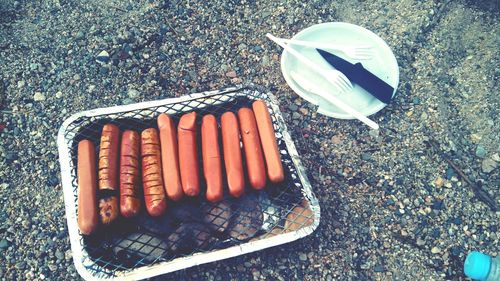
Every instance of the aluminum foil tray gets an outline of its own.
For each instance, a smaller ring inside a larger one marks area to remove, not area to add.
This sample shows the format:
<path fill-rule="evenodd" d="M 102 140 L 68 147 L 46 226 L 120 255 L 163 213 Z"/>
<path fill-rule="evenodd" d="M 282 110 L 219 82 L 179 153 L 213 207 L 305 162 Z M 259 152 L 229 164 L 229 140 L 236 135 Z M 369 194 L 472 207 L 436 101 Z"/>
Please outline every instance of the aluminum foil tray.
<path fill-rule="evenodd" d="M 60 158 L 61 174 L 68 228 L 75 266 L 80 275 L 86 280 L 117 279 L 142 279 L 198 265 L 241 255 L 293 241 L 312 233 L 320 223 L 320 209 L 294 145 L 283 120 L 275 97 L 269 93 L 263 93 L 253 88 L 236 87 L 222 90 L 199 93 L 181 97 L 85 111 L 74 114 L 65 121 L 59 131 L 57 140 Z M 88 237 L 82 236 L 77 227 L 77 179 L 76 170 L 78 141 L 88 139 L 94 142 L 97 152 L 102 125 L 112 122 L 122 130 L 129 129 L 140 131 L 149 127 L 156 127 L 156 117 L 163 112 L 171 115 L 177 123 L 183 113 L 194 111 L 200 116 L 210 113 L 218 117 L 227 110 L 235 112 L 242 107 L 251 107 L 251 102 L 262 98 L 269 106 L 284 164 L 286 177 L 284 182 L 276 185 L 268 184 L 263 191 L 254 191 L 247 186 L 245 195 L 238 200 L 225 196 L 222 202 L 214 205 L 205 200 L 203 194 L 198 198 L 184 199 L 177 203 L 170 202 L 165 216 L 155 219 L 142 212 L 138 218 L 129 220 L 121 219 L 109 227 L 101 227 L 97 234 Z"/>

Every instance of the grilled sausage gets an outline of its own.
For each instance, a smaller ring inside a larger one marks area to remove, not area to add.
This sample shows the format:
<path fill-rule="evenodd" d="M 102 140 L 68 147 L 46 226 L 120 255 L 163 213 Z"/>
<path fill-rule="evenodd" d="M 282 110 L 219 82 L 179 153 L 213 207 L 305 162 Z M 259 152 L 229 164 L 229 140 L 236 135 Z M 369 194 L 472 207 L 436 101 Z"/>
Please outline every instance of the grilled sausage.
<path fill-rule="evenodd" d="M 100 143 L 99 162 L 99 189 L 102 190 L 106 189 L 111 190 L 118 190 L 118 166 L 119 132 L 119 128 L 112 124 L 107 124 L 103 126 Z"/>
<path fill-rule="evenodd" d="M 81 233 L 85 235 L 90 235 L 96 230 L 98 225 L 97 202 L 96 196 L 97 186 L 97 176 L 95 156 L 95 148 L 93 143 L 88 140 L 81 140 L 78 145 L 77 173 L 78 175 L 78 225 Z"/>
<path fill-rule="evenodd" d="M 137 166 L 131 163 L 138 163 L 140 155 L 140 135 L 135 131 L 128 130 L 123 132 L 121 141 L 120 174 L 120 212 L 123 217 L 129 218 L 135 216 L 139 213 L 141 205 L 140 183 L 141 182 L 138 164 Z"/>
<path fill-rule="evenodd" d="M 148 128 L 143 131 L 141 135 L 141 147 L 142 169 L 142 178 L 145 202 L 147 212 L 152 216 L 159 216 L 165 213 L 167 207 L 166 198 L 162 176 L 161 162 L 160 143 L 157 130 L 153 128 Z"/>
<path fill-rule="evenodd" d="M 173 120 L 168 115 L 163 113 L 159 116 L 157 121 L 160 133 L 161 151 L 161 157 L 164 183 L 167 195 L 170 199 L 176 201 L 182 198 L 183 194 L 182 184 L 180 177 L 177 138 L 175 127 Z"/>
<path fill-rule="evenodd" d="M 118 165 L 119 155 L 118 155 L 120 132 L 118 127 L 112 124 L 107 124 L 103 126 L 100 143 L 99 160 L 99 170 L 98 174 L 99 180 L 99 188 L 100 192 L 99 209 L 100 219 L 103 224 L 108 224 L 114 221 L 118 217 L 119 213 L 118 200 L 116 192 L 119 190 L 118 177 Z"/>
<path fill-rule="evenodd" d="M 180 172 L 183 190 L 186 195 L 190 196 L 194 196 L 198 195 L 200 190 L 199 183 L 199 173 L 196 138 L 196 113 L 194 112 L 182 115 L 178 125 L 178 137 L 179 159 Z"/>
<path fill-rule="evenodd" d="M 220 201 L 223 197 L 221 158 L 218 139 L 218 127 L 216 119 L 213 115 L 207 115 L 203 117 L 201 130 L 203 163 L 203 171 L 207 186 L 206 197 L 208 201 L 215 202 Z"/>
<path fill-rule="evenodd" d="M 284 171 L 282 162 L 271 118 L 267 106 L 264 101 L 258 100 L 253 103 L 253 108 L 261 141 L 265 159 L 268 177 L 271 182 L 276 183 L 282 182 L 284 179 Z"/>
<path fill-rule="evenodd" d="M 222 135 L 224 159 L 227 177 L 229 192 L 233 197 L 239 197 L 243 194 L 245 185 L 243 171 L 239 136 L 238 121 L 235 114 L 231 112 L 227 112 L 222 115 L 221 120 Z"/>
<path fill-rule="evenodd" d="M 238 112 L 238 116 L 245 155 L 247 171 L 250 184 L 254 189 L 259 190 L 265 187 L 266 183 L 266 177 L 265 164 L 255 117 L 251 109 L 247 108 L 241 108 Z"/>

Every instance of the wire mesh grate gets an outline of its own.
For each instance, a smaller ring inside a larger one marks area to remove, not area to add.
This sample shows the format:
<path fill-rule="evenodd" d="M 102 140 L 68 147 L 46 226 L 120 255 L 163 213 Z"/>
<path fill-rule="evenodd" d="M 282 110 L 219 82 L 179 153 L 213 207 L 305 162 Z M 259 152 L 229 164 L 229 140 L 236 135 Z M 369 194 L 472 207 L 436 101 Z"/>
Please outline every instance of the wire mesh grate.
<path fill-rule="evenodd" d="M 111 226 L 99 228 L 98 232 L 88 237 L 78 235 L 77 240 L 82 253 L 81 264 L 94 278 L 109 278 L 147 266 L 151 266 L 202 253 L 207 253 L 298 230 L 318 223 L 320 213 L 315 213 L 310 203 L 312 194 L 306 192 L 297 167 L 284 136 L 284 123 L 277 118 L 277 107 L 270 107 L 272 117 L 285 170 L 285 182 L 278 184 L 268 183 L 264 190 L 256 191 L 249 188 L 248 178 L 245 193 L 240 199 L 233 199 L 226 193 L 223 200 L 217 203 L 211 203 L 205 200 L 203 192 L 205 184 L 201 175 L 202 194 L 196 198 L 185 198 L 178 202 L 170 202 L 166 214 L 158 218 L 151 218 L 143 209 L 138 217 L 131 219 L 120 219 Z M 76 215 L 77 199 L 77 183 L 76 170 L 78 142 L 83 139 L 90 139 L 94 144 L 98 154 L 100 134 L 103 126 L 108 123 L 116 124 L 122 132 L 128 129 L 140 131 L 152 127 L 157 128 L 156 118 L 161 112 L 169 113 L 177 125 L 182 114 L 193 111 L 197 113 L 198 128 L 200 128 L 202 115 L 213 114 L 219 122 L 222 114 L 228 111 L 234 112 L 243 107 L 251 107 L 253 100 L 264 99 L 269 106 L 272 102 L 269 95 L 254 90 L 237 89 L 229 91 L 214 92 L 185 99 L 179 99 L 142 108 L 112 111 L 98 110 L 86 115 L 82 115 L 66 125 L 62 133 L 64 144 L 68 152 L 67 163 L 70 182 L 69 188 L 72 195 L 74 209 L 69 210 Z M 197 155 L 202 155 L 200 146 Z"/>

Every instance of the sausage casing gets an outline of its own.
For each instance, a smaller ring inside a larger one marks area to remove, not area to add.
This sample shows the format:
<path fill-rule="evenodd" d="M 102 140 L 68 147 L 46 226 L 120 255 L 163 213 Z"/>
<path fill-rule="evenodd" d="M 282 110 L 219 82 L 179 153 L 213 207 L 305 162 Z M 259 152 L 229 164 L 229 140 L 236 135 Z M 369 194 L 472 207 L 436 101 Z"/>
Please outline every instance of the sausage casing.
<path fill-rule="evenodd" d="M 120 137 L 120 129 L 115 125 L 111 124 L 107 124 L 103 126 L 100 142 L 99 159 L 99 170 L 98 174 L 99 180 L 99 188 L 100 192 L 99 207 L 100 221 L 104 224 L 109 224 L 114 221 L 115 221 L 119 214 L 118 198 L 116 193 L 108 191 L 114 191 L 118 192 L 119 188 L 118 179 L 118 168 Z"/>
<path fill-rule="evenodd" d="M 77 173 L 78 175 L 78 225 L 81 233 L 85 235 L 91 235 L 97 228 L 98 224 L 97 201 L 96 195 L 97 187 L 97 177 L 95 153 L 95 148 L 93 143 L 88 140 L 81 140 L 78 145 Z"/>
<path fill-rule="evenodd" d="M 156 129 L 152 128 L 147 128 L 141 134 L 141 147 L 142 169 L 142 180 L 145 203 L 147 212 L 152 216 L 159 216 L 165 213 L 167 206 L 165 191 L 162 177 L 160 145 L 158 134 Z M 156 149 L 151 148 L 150 145 L 153 145 Z"/>
<path fill-rule="evenodd" d="M 221 156 L 218 138 L 218 127 L 216 119 L 213 115 L 205 115 L 202 120 L 201 135 L 202 140 L 203 170 L 206 183 L 207 186 L 206 197 L 208 201 L 215 202 L 220 201 L 223 197 L 222 167 L 221 166 Z"/>
<path fill-rule="evenodd" d="M 157 121 L 159 129 L 161 148 L 161 157 L 163 173 L 163 177 L 166 191 L 168 198 L 175 201 L 180 200 L 183 196 L 183 189 L 180 175 L 177 137 L 175 125 L 171 117 L 164 113 L 161 113 Z"/>
<path fill-rule="evenodd" d="M 102 190 L 106 189 L 109 190 L 118 190 L 118 163 L 119 157 L 118 153 L 120 132 L 118 127 L 112 124 L 107 124 L 103 127 L 100 141 L 99 162 L 99 189 Z"/>
<path fill-rule="evenodd" d="M 240 145 L 238 122 L 236 115 L 231 112 L 227 112 L 222 115 L 221 120 L 222 137 L 224 158 L 228 185 L 230 195 L 234 197 L 239 197 L 243 194 L 245 185 L 244 178 Z"/>
<path fill-rule="evenodd" d="M 129 130 L 123 132 L 121 140 L 120 154 L 121 152 L 120 161 L 120 212 L 122 216 L 127 218 L 135 216 L 139 213 L 141 205 L 141 196 L 140 192 L 141 184 L 140 173 L 138 165 L 127 165 L 130 163 L 138 163 L 140 155 L 140 136 L 138 132 Z M 132 159 L 135 161 L 128 161 Z"/>
<path fill-rule="evenodd" d="M 245 156 L 248 178 L 251 186 L 255 189 L 259 190 L 265 187 L 266 183 L 266 174 L 265 165 L 259 134 L 254 114 L 252 110 L 248 108 L 241 108 L 238 112 L 238 118 L 240 126 L 240 130 L 243 142 L 243 147 L 245 152 Z"/>
<path fill-rule="evenodd" d="M 284 171 L 282 162 L 270 114 L 264 101 L 258 100 L 253 103 L 253 109 L 255 116 L 265 158 L 267 172 L 270 182 L 277 183 L 284 181 Z"/>
<path fill-rule="evenodd" d="M 196 113 L 194 112 L 182 115 L 178 125 L 178 138 L 179 160 L 180 172 L 183 190 L 186 195 L 190 196 L 194 196 L 198 195 L 200 191 L 199 182 L 199 166 L 197 152 L 196 133 L 197 135 L 196 124 Z"/>

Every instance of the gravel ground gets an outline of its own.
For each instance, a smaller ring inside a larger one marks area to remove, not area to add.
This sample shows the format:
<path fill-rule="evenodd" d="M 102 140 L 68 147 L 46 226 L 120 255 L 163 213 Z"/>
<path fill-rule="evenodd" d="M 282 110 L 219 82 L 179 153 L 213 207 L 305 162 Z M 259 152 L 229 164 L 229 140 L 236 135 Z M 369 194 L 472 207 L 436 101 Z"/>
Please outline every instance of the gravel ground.
<path fill-rule="evenodd" d="M 279 96 L 281 107 L 322 209 L 320 226 L 312 235 L 290 244 L 215 263 L 192 268 L 158 278 L 192 280 L 334 280 L 463 280 L 462 265 L 466 253 L 477 249 L 497 256 L 499 249 L 498 214 L 479 198 L 473 186 L 498 205 L 499 117 L 499 6 L 498 1 L 334 1 L 285 1 L 278 3 L 251 0 L 229 1 L 82 1 L 67 0 L 20 1 L 2 0 L 0 7 L 0 279 L 69 280 L 77 278 L 68 239 L 55 138 L 60 124 L 73 112 L 94 108 L 171 97 L 248 82 L 260 85 Z M 366 27 L 381 36 L 392 47 L 400 66 L 400 84 L 395 102 L 372 117 L 384 128 L 377 135 L 358 122 L 337 120 L 316 115 L 315 108 L 296 96 L 286 84 L 279 69 L 279 49 L 263 36 L 268 30 L 279 36 L 290 36 L 309 25 L 329 21 L 346 21 Z M 100 64 L 95 60 L 103 50 L 109 54 L 110 64 Z"/>

